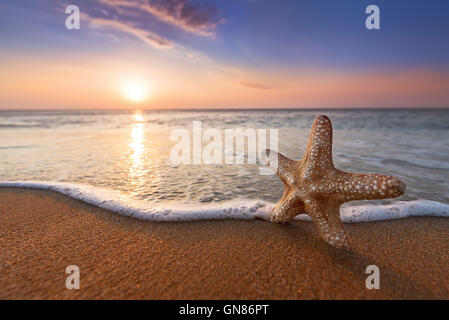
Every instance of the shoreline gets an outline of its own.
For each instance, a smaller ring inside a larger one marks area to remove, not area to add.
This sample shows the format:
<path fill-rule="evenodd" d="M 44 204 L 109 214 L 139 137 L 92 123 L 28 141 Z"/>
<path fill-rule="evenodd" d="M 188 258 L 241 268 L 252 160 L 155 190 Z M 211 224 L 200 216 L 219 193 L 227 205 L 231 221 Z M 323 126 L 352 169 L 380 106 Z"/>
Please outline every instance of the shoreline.
<path fill-rule="evenodd" d="M 119 214 L 143 220 L 165 222 L 238 219 L 247 220 L 256 219 L 267 220 L 272 210 L 276 204 L 263 199 L 239 198 L 218 203 L 213 202 L 205 204 L 186 202 L 180 205 L 171 206 L 167 203 L 163 204 L 150 204 L 142 200 L 131 199 L 116 190 L 96 187 L 84 184 L 50 181 L 0 181 L 0 188 L 41 190 L 55 192 L 97 207 Z M 368 222 L 389 220 L 420 216 L 432 216 L 449 218 L 449 205 L 438 201 L 422 199 L 406 200 L 395 200 L 385 203 L 362 203 L 343 206 L 340 210 L 341 219 L 343 223 L 351 223 Z M 311 221 L 308 216 L 301 214 L 294 220 Z"/>
<path fill-rule="evenodd" d="M 319 238 L 311 222 L 295 221 L 284 226 L 259 220 L 209 220 L 185 222 L 159 222 L 138 220 L 99 208 L 51 191 L 9 188 L 0 188 L 0 275 L 0 299 L 449 299 L 449 219 L 436 217 L 417 217 L 375 222 L 344 224 L 353 249 L 349 253 L 329 246 Z M 81 290 L 69 290 L 65 288 L 65 268 L 69 265 L 79 265 L 81 277 Z M 380 269 L 380 290 L 368 290 L 365 286 L 367 265 L 377 265 Z"/>

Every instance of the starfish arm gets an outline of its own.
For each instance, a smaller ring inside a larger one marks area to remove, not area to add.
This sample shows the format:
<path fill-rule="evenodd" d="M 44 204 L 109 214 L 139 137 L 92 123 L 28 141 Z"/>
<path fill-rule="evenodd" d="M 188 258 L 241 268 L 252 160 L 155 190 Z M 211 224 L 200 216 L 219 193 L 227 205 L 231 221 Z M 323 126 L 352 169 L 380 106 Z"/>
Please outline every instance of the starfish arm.
<path fill-rule="evenodd" d="M 349 245 L 340 216 L 339 208 L 342 203 L 353 200 L 378 199 L 397 197 L 405 192 L 405 184 L 395 177 L 386 175 L 348 173 L 334 168 L 332 160 L 332 124 L 327 116 L 321 115 L 315 119 L 306 151 L 302 160 L 298 161 L 291 160 L 271 150 L 266 150 L 266 162 L 277 174 L 285 185 L 284 195 L 273 210 L 269 220 L 276 222 L 287 222 L 299 214 L 304 213 L 308 214 L 314 222 L 321 237 L 329 244 L 339 248 L 349 249 Z"/>
<path fill-rule="evenodd" d="M 291 220 L 296 216 L 300 214 L 304 213 L 304 207 L 302 201 L 292 192 L 287 188 L 286 189 L 283 196 L 276 206 L 273 210 L 269 220 L 280 223 L 285 223 Z"/>
<path fill-rule="evenodd" d="M 292 160 L 273 150 L 267 149 L 265 152 L 265 161 L 270 168 L 277 174 L 284 183 L 290 184 L 290 185 L 294 183 L 294 172 L 297 165 L 297 161 Z"/>
<path fill-rule="evenodd" d="M 311 169 L 318 167 L 325 169 L 328 168 L 333 168 L 332 155 L 332 126 L 331 122 L 327 116 L 323 115 L 320 115 L 315 118 L 312 128 L 306 152 L 304 156 L 305 162 Z"/>
<path fill-rule="evenodd" d="M 337 176 L 337 181 L 335 184 L 336 191 L 340 192 L 339 195 L 341 201 L 362 200 L 394 198 L 403 194 L 406 187 L 404 183 L 394 176 L 375 174 L 364 174 L 340 172 Z"/>
<path fill-rule="evenodd" d="M 343 224 L 340 218 L 340 214 L 339 210 L 340 204 L 337 202 L 322 200 L 318 201 L 314 199 L 309 199 L 305 201 L 305 211 L 312 219 L 315 224 L 322 239 L 329 244 L 338 248 L 349 250 L 349 245 L 346 234 L 344 230 Z"/>

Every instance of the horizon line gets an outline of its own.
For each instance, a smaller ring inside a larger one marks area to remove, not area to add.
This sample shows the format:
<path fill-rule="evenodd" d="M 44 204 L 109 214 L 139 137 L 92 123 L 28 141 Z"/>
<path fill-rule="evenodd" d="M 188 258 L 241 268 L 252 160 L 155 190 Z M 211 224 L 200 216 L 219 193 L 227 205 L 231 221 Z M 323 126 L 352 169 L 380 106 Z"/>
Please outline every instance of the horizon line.
<path fill-rule="evenodd" d="M 440 110 L 449 109 L 449 106 L 444 106 L 442 107 L 338 107 L 334 108 L 330 107 L 303 108 L 299 107 L 287 107 L 275 108 L 271 107 L 267 108 L 260 107 L 254 108 L 244 108 L 240 107 L 234 108 L 166 108 L 115 108 L 111 109 L 105 108 L 52 108 L 24 109 L 19 108 L 17 109 L 4 109 L 0 108 L 0 112 L 5 111 L 134 111 L 138 110 L 143 111 L 290 111 L 288 110 L 296 111 L 300 110 L 304 111 L 327 110 L 325 111 L 346 110 Z"/>

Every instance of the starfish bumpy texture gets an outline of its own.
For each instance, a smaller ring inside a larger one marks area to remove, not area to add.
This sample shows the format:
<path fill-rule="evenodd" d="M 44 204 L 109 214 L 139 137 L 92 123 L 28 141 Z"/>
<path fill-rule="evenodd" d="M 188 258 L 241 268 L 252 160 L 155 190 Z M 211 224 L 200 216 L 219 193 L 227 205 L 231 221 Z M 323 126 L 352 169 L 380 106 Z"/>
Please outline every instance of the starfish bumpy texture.
<path fill-rule="evenodd" d="M 268 166 L 273 169 L 285 185 L 284 194 L 271 213 L 270 220 L 274 222 L 286 223 L 298 215 L 304 213 L 310 216 L 315 224 L 321 237 L 329 244 L 336 247 L 349 250 L 349 245 L 340 216 L 340 206 L 345 202 L 355 200 L 382 199 L 397 197 L 405 192 L 405 184 L 395 177 L 386 175 L 353 173 L 344 172 L 335 168 L 332 159 L 332 125 L 330 119 L 324 115 L 318 115 L 314 122 L 306 151 L 301 161 L 294 161 L 272 150 L 266 150 L 266 161 Z"/>

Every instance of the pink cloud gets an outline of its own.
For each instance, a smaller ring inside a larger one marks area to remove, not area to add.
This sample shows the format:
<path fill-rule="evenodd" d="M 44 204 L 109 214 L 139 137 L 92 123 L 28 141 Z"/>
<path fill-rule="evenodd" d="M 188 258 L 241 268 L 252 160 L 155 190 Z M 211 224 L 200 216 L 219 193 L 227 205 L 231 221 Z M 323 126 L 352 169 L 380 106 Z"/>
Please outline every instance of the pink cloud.
<path fill-rule="evenodd" d="M 170 48 L 174 45 L 170 41 L 151 32 L 134 26 L 130 24 L 122 22 L 117 20 L 100 18 L 95 18 L 85 14 L 84 17 L 88 20 L 91 25 L 98 27 L 107 27 L 112 28 L 116 30 L 130 34 L 134 36 L 157 49 L 165 49 Z"/>
<path fill-rule="evenodd" d="M 201 4 L 194 4 L 189 0 L 145 0 L 141 1 L 133 0 L 129 1 L 119 0 L 99 0 L 100 2 L 119 10 L 124 10 L 135 11 L 148 13 L 165 23 L 175 26 L 185 31 L 202 36 L 214 36 L 214 31 L 218 24 L 225 21 L 220 15 L 220 11 L 217 7 L 205 3 Z"/>
<path fill-rule="evenodd" d="M 263 84 L 247 81 L 241 81 L 240 84 L 241 85 L 245 87 L 251 88 L 254 89 L 265 90 L 269 90 L 273 88 L 271 87 Z"/>

